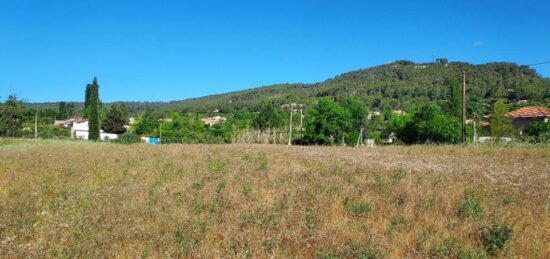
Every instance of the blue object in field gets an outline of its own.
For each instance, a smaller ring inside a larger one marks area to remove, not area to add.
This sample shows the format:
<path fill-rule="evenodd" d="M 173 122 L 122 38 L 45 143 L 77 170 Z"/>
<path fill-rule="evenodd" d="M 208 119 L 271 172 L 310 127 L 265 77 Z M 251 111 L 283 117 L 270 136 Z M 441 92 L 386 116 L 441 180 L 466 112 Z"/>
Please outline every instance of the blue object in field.
<path fill-rule="evenodd" d="M 150 137 L 148 143 L 151 144 L 159 144 L 159 138 L 155 137 Z"/>

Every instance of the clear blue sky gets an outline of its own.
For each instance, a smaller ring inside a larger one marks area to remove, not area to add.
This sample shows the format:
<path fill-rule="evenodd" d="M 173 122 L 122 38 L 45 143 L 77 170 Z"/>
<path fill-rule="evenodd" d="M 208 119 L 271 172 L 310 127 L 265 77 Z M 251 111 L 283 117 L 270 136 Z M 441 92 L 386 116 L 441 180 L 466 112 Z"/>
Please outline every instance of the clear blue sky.
<path fill-rule="evenodd" d="M 253 1 L 69 0 L 1 0 L 0 5 L 0 95 L 4 98 L 12 92 L 29 101 L 83 101 L 85 85 L 98 75 L 100 86 L 100 96 L 103 101 L 170 101 L 256 87 L 270 84 L 298 82 L 311 83 L 325 80 L 343 72 L 383 64 L 388 61 L 406 59 L 421 62 L 431 61 L 432 51 L 439 57 L 446 57 L 451 61 L 464 61 L 476 64 L 493 61 L 507 61 L 528 64 L 550 60 L 550 4 L 549 0 L 497 1 L 305 1 L 293 0 Z M 535 67 L 542 76 L 550 77 L 550 64 Z"/>

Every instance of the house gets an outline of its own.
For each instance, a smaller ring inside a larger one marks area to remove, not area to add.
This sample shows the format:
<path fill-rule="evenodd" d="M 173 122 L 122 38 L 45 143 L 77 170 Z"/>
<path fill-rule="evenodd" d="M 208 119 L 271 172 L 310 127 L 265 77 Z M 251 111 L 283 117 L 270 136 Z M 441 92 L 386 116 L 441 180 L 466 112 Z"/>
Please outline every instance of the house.
<path fill-rule="evenodd" d="M 211 117 L 207 117 L 200 120 L 206 125 L 212 126 L 216 124 L 218 124 L 223 122 L 227 119 L 225 117 L 219 116 L 215 116 Z"/>
<path fill-rule="evenodd" d="M 512 124 L 514 128 L 519 129 L 527 127 L 534 121 L 539 121 L 548 122 L 550 115 L 550 109 L 540 106 L 526 106 L 507 113 L 506 116 L 512 120 Z"/>
<path fill-rule="evenodd" d="M 54 125 L 65 127 L 72 127 L 75 122 L 77 123 L 81 123 L 87 120 L 84 119 L 79 117 L 74 117 L 76 118 L 73 118 L 65 120 L 56 120 L 54 121 Z"/>
<path fill-rule="evenodd" d="M 88 122 L 89 121 L 85 120 L 81 122 L 73 122 L 73 123 L 71 127 L 71 138 L 74 139 L 83 139 L 88 140 L 89 128 Z M 100 139 L 103 140 L 110 140 L 117 139 L 119 135 L 111 133 L 107 133 L 102 130 L 100 130 Z"/>

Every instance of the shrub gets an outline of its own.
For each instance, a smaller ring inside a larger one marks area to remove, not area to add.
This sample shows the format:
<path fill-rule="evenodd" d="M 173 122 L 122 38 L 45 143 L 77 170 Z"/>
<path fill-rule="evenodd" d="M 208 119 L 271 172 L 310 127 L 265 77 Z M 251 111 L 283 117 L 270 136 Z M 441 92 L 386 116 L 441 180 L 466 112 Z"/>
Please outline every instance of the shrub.
<path fill-rule="evenodd" d="M 116 143 L 127 144 L 140 143 L 141 141 L 141 139 L 139 135 L 130 132 L 126 132 L 126 133 L 119 135 L 118 139 L 115 141 Z"/>
<path fill-rule="evenodd" d="M 484 228 L 481 232 L 481 238 L 486 250 L 490 255 L 494 255 L 498 253 L 504 249 L 508 241 L 512 238 L 513 232 L 512 227 L 506 224 L 495 223 L 488 227 Z"/>
<path fill-rule="evenodd" d="M 470 192 L 466 191 L 465 195 L 465 199 L 460 205 L 458 211 L 459 216 L 464 217 L 473 217 L 481 215 L 483 211 L 479 200 L 473 192 Z"/>

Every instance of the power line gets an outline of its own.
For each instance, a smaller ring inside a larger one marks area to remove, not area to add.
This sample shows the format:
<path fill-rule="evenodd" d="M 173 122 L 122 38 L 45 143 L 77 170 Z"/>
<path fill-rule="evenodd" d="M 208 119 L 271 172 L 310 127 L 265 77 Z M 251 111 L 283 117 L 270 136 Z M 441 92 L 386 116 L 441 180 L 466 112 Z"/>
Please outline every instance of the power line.
<path fill-rule="evenodd" d="M 528 65 L 526 66 L 535 66 L 547 64 L 550 64 L 550 61 L 546 61 L 544 62 L 536 63 Z"/>

